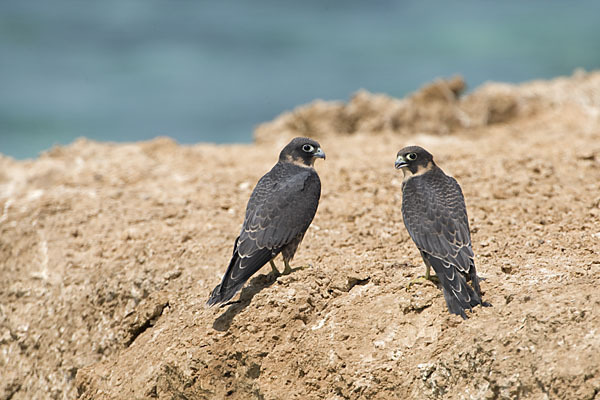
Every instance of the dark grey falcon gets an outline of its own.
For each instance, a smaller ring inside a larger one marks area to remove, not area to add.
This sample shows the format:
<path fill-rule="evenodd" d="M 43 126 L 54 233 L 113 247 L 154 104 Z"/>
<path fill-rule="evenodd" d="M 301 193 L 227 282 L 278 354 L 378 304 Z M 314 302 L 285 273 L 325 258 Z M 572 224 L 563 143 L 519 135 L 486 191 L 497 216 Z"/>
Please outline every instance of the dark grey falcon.
<path fill-rule="evenodd" d="M 482 301 L 479 281 L 474 262 L 474 254 L 472 250 L 468 219 L 463 194 L 458 182 L 452 177 L 445 174 L 435 163 L 431 154 L 421 147 L 411 146 L 401 149 L 397 154 L 395 167 L 402 170 L 404 175 L 402 186 L 402 215 L 407 231 L 419 250 L 426 266 L 426 279 L 430 279 L 430 267 L 433 269 L 440 282 L 448 309 L 452 313 L 467 318 L 465 310 L 480 305 L 490 305 Z M 468 281 L 472 283 L 472 288 L 468 285 Z"/>
<path fill-rule="evenodd" d="M 314 163 L 317 158 L 325 159 L 325 155 L 318 142 L 305 137 L 297 137 L 284 147 L 275 166 L 259 180 L 251 195 L 247 205 L 244 222 L 239 236 L 235 241 L 232 258 L 220 284 L 214 288 L 207 303 L 210 306 L 227 302 L 238 292 L 249 278 L 269 261 L 274 274 L 280 275 L 272 260 L 281 252 L 285 266 L 283 274 L 288 274 L 293 271 L 289 264 L 293 257 L 316 213 L 319 201 L 321 189 L 320 179 L 314 167 Z"/>

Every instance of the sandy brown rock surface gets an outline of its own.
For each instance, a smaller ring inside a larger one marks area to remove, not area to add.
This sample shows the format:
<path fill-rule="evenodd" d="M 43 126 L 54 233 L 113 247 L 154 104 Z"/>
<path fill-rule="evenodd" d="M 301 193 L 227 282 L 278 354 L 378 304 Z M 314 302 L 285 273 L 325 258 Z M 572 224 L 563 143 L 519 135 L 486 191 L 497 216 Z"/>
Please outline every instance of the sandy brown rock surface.
<path fill-rule="evenodd" d="M 520 85 L 488 84 L 465 96 L 461 79 L 437 82 L 402 100 L 360 92 L 348 104 L 315 102 L 257 128 L 257 144 L 180 146 L 167 139 L 119 145 L 82 141 L 47 152 L 35 160 L 19 162 L 0 156 L 0 398 L 165 399 L 599 399 L 600 391 L 600 73 L 578 73 L 572 77 Z M 310 267 L 275 280 L 261 270 L 241 292 L 240 302 L 224 308 L 206 308 L 204 304 L 226 268 L 248 198 L 257 179 L 273 165 L 284 142 L 295 135 L 310 135 L 320 140 L 328 159 L 317 164 L 323 187 L 320 208 L 293 263 Z M 393 168 L 396 151 L 407 144 L 420 144 L 433 153 L 439 166 L 461 183 L 467 202 L 478 271 L 483 278 L 484 298 L 494 307 L 475 309 L 467 322 L 447 313 L 442 293 L 431 283 L 407 285 L 425 271 L 419 255 L 403 226 L 401 215 L 401 174 Z"/>

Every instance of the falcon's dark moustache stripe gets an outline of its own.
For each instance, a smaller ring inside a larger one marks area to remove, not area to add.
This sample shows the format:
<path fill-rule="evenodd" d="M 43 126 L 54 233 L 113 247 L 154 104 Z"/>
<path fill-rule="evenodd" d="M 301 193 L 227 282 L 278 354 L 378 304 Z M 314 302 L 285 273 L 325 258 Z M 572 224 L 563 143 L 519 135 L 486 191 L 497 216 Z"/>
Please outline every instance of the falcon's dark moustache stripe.
<path fill-rule="evenodd" d="M 405 181 L 411 178 L 422 175 L 430 171 L 432 171 L 433 167 L 433 165 L 431 162 L 424 166 L 419 166 L 416 172 L 412 172 L 407 168 L 403 167 L 401 169 L 403 173 L 403 180 Z"/>

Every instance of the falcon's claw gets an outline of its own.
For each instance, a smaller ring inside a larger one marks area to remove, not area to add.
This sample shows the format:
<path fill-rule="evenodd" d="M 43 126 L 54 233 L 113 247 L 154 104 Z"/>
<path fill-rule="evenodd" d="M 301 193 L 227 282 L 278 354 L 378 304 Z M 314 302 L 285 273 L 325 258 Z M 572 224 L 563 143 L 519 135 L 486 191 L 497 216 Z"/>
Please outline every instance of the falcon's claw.
<path fill-rule="evenodd" d="M 439 283 L 439 279 L 436 275 L 430 276 L 432 275 L 428 276 L 426 275 L 424 276 L 420 276 L 415 279 L 411 280 L 408 285 L 408 288 L 416 284 L 421 284 L 426 282 L 429 281 L 434 282 L 432 283 L 437 284 Z"/>
<path fill-rule="evenodd" d="M 309 267 L 309 265 L 301 266 L 295 268 L 291 268 L 288 262 L 284 262 L 285 266 L 285 268 L 283 272 L 282 271 L 282 275 L 287 275 L 299 270 L 302 270 Z"/>

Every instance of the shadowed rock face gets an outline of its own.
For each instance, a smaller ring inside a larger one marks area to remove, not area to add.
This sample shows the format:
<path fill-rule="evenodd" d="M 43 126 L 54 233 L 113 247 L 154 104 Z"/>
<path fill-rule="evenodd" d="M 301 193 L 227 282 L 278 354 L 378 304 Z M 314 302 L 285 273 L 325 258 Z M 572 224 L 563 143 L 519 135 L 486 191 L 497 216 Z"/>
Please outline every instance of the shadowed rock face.
<path fill-rule="evenodd" d="M 488 121 L 453 126 L 451 135 L 433 135 L 434 131 L 368 128 L 366 121 L 387 121 L 386 107 L 379 96 L 359 95 L 370 116 L 355 118 L 352 133 L 336 131 L 327 119 L 329 104 L 308 106 L 306 117 L 314 127 L 329 159 L 319 169 L 323 191 L 318 212 L 293 263 L 310 267 L 275 280 L 260 271 L 241 292 L 238 303 L 216 310 L 203 306 L 228 261 L 253 183 L 272 166 L 281 146 L 273 131 L 253 146 L 180 146 L 166 138 L 138 144 L 112 145 L 80 140 L 67 147 L 53 149 L 34 161 L 0 160 L 0 398 L 185 398 L 277 399 L 298 398 L 447 398 L 536 398 L 541 397 L 592 398 L 600 385 L 598 286 L 600 273 L 600 196 L 600 123 L 597 108 L 600 104 L 600 73 L 516 86 L 490 84 L 462 98 L 442 99 L 433 88 L 397 102 L 418 102 L 424 115 L 440 104 L 449 103 L 470 115 L 488 115 Z M 460 182 L 468 206 L 473 245 L 485 299 L 495 307 L 477 308 L 466 323 L 446 312 L 442 293 L 431 283 L 407 287 L 425 269 L 404 228 L 400 212 L 402 178 L 394 168 L 395 152 L 406 144 L 420 144 L 435 154 L 437 164 Z M 501 100 L 504 93 L 516 103 L 514 111 Z M 284 115 L 271 123 L 275 126 L 290 117 Z"/>

